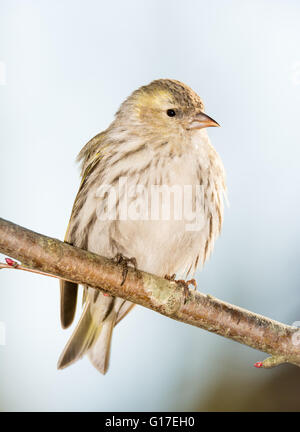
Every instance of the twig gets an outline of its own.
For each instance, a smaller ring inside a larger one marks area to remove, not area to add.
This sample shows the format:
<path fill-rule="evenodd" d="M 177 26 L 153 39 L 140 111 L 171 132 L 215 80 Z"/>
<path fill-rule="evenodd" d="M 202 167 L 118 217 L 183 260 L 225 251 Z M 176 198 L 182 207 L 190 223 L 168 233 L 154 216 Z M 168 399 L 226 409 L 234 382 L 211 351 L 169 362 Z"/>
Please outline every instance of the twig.
<path fill-rule="evenodd" d="M 108 259 L 87 251 L 77 248 L 53 238 L 38 234 L 0 218 L 0 251 L 22 262 L 15 268 L 36 273 L 68 280 L 103 290 L 111 294 L 141 305 L 174 319 L 202 328 L 269 354 L 272 356 L 261 362 L 255 363 L 256 367 L 268 368 L 283 363 L 291 363 L 300 367 L 300 347 L 297 336 L 298 328 L 286 325 L 246 310 L 193 290 L 184 304 L 184 289 L 174 281 L 169 281 L 148 273 L 129 268 L 127 278 L 122 286 L 122 267 Z M 0 268 L 14 267 L 3 263 Z"/>
<path fill-rule="evenodd" d="M 60 277 L 55 275 L 32 269 L 24 266 L 17 263 L 15 261 L 13 262 L 17 264 L 15 265 L 11 265 L 3 263 L 0 263 L 0 269 L 14 269 L 21 270 L 37 274 L 41 275 L 48 276 L 55 278 L 60 279 Z"/>

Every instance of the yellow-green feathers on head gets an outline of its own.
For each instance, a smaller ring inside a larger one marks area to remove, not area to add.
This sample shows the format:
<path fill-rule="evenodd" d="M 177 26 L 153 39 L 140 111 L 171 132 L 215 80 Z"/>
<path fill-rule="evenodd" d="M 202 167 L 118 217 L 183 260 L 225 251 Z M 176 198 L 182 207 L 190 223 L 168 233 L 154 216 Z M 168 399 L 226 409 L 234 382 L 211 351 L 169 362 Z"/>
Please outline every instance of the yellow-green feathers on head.
<path fill-rule="evenodd" d="M 202 101 L 198 95 L 190 88 L 184 84 L 178 81 L 169 79 L 160 79 L 152 82 L 148 85 L 141 87 L 135 91 L 124 101 L 116 115 L 116 118 L 124 121 L 130 118 L 135 124 L 139 123 L 154 128 L 160 127 L 169 129 L 173 128 L 177 129 L 180 126 L 185 128 L 187 121 L 195 112 L 204 110 L 204 106 Z M 168 110 L 174 110 L 176 119 L 167 114 Z"/>
<path fill-rule="evenodd" d="M 158 109 L 167 108 L 165 109 L 174 108 L 181 109 L 187 112 L 190 110 L 198 109 L 203 110 L 204 106 L 199 96 L 190 88 L 186 85 L 176 80 L 164 79 L 160 79 L 151 82 L 149 85 L 141 87 L 137 90 L 131 96 L 135 102 L 137 108 L 141 110 L 145 107 L 152 107 Z"/>
<path fill-rule="evenodd" d="M 204 110 L 203 102 L 193 90 L 186 85 L 176 80 L 166 79 L 158 79 L 136 90 L 122 103 L 111 125 L 104 131 L 89 141 L 79 154 L 78 160 L 82 162 L 82 175 L 85 176 L 90 169 L 106 154 L 113 150 L 112 146 L 117 145 L 119 150 L 124 152 L 131 151 L 133 147 L 138 146 L 142 148 L 146 145 L 158 149 L 163 148 L 166 153 L 174 150 L 181 152 L 185 144 L 190 138 L 188 127 L 190 121 L 197 112 Z M 165 144 L 170 143 L 170 148 Z"/>

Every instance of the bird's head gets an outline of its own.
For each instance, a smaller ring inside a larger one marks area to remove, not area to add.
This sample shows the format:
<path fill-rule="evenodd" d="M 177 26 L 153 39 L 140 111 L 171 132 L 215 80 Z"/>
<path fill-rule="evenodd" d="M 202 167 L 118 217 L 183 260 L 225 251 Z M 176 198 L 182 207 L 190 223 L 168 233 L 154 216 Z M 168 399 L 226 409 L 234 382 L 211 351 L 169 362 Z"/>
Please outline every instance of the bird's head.
<path fill-rule="evenodd" d="M 179 81 L 167 79 L 160 79 L 152 82 L 148 85 L 140 88 L 134 92 L 121 106 L 116 116 L 116 120 L 132 130 L 136 134 L 138 134 L 157 143 L 163 144 L 169 141 L 176 144 L 181 145 L 202 129 L 212 126 L 219 126 L 217 122 L 204 113 L 204 106 L 200 97 L 190 88 Z"/>

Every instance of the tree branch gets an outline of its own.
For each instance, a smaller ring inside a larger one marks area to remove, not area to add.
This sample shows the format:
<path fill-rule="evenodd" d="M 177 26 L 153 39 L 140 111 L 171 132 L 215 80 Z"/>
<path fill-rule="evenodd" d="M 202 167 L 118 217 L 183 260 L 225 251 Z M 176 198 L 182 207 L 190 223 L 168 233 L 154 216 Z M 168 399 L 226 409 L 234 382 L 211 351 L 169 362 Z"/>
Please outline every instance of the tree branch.
<path fill-rule="evenodd" d="M 196 326 L 272 355 L 263 362 L 257 362 L 254 366 L 268 368 L 283 363 L 291 363 L 300 367 L 300 340 L 298 328 L 283 324 L 201 293 L 192 290 L 185 304 L 183 300 L 184 296 L 183 287 L 173 281 L 169 281 L 151 274 L 129 268 L 125 283 L 121 286 L 123 278 L 121 266 L 108 259 L 95 254 L 72 246 L 59 240 L 41 235 L 0 218 L 0 252 L 21 261 L 22 266 L 17 264 L 16 268 L 68 280 L 103 290 L 112 295 L 120 297 L 148 308 L 179 321 Z M 14 268 L 8 259 L 8 264 L 2 264 L 0 268 Z"/>

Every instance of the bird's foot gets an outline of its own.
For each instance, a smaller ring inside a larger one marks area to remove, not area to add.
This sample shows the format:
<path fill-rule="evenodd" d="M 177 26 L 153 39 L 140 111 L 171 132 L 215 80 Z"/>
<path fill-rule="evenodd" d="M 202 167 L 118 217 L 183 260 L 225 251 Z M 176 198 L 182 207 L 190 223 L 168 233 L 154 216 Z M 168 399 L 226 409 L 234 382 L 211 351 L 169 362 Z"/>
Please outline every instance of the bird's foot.
<path fill-rule="evenodd" d="M 175 279 L 176 275 L 174 274 L 170 276 L 166 274 L 164 278 L 167 280 L 176 282 L 176 283 L 184 288 L 184 304 L 185 304 L 190 294 L 189 289 L 189 285 L 193 285 L 195 290 L 197 289 L 197 284 L 195 279 L 192 279 L 187 281 L 181 280 L 177 280 Z"/>
<path fill-rule="evenodd" d="M 165 275 L 164 278 L 165 279 L 169 281 L 175 281 L 176 283 L 175 276 L 176 278 L 176 274 L 172 274 L 171 276 L 169 275 Z"/>
<path fill-rule="evenodd" d="M 122 278 L 121 286 L 125 283 L 126 277 L 127 277 L 129 264 L 131 264 L 135 271 L 136 269 L 137 271 L 137 262 L 136 258 L 133 257 L 129 258 L 120 253 L 117 253 L 115 257 L 113 259 L 114 262 L 122 266 L 122 274 L 123 280 Z"/>

